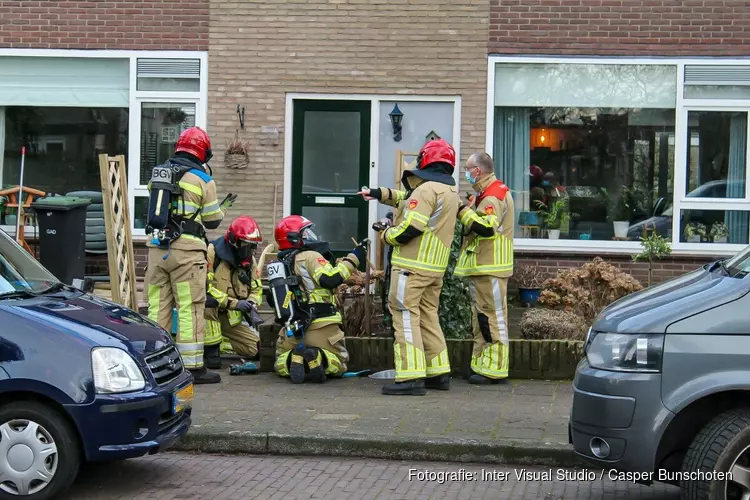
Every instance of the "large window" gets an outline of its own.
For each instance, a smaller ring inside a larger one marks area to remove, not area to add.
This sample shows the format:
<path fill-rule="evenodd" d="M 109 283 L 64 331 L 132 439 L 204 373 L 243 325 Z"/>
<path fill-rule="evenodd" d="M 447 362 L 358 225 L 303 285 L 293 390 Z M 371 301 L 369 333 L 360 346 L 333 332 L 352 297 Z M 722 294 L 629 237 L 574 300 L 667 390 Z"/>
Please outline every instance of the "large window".
<path fill-rule="evenodd" d="M 51 194 L 65 194 L 76 191 L 101 191 L 98 155 L 104 153 L 115 155 L 124 154 L 127 161 L 129 112 L 127 108 L 45 107 L 11 106 L 4 108 L 4 137 L 2 167 L 2 189 L 20 185 L 21 149 L 26 146 L 23 185 Z"/>
<path fill-rule="evenodd" d="M 499 65 L 496 80 L 495 155 L 501 176 L 512 190 L 518 215 L 517 237 L 580 240 L 637 240 L 646 225 L 654 225 L 654 220 L 664 218 L 672 203 L 674 173 L 676 69 L 668 66 L 567 65 L 532 64 L 528 65 Z M 657 230 L 667 235 L 672 231 L 671 218 L 668 223 L 658 225 Z"/>
<path fill-rule="evenodd" d="M 750 244 L 750 179 L 747 171 L 750 152 L 750 92 L 750 64 L 717 60 L 715 64 L 693 65 L 679 60 L 623 64 L 586 61 L 557 62 L 549 59 L 507 58 L 495 65 L 493 92 L 490 96 L 494 114 L 494 127 L 489 136 L 498 174 L 512 190 L 516 207 L 516 237 L 521 245 L 550 247 L 549 239 L 563 240 L 550 246 L 637 251 L 640 237 L 649 229 L 669 239 L 678 251 L 732 251 L 732 245 Z"/>

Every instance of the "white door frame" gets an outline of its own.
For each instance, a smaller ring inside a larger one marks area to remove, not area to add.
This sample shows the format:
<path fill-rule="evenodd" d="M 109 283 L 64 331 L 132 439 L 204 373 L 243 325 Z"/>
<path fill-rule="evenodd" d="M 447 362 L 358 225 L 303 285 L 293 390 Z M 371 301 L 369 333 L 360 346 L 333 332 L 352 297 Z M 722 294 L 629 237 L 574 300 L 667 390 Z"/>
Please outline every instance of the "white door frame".
<path fill-rule="evenodd" d="M 461 117 L 462 97 L 457 95 L 409 95 L 343 94 L 287 93 L 285 107 L 284 140 L 284 167 L 283 216 L 291 215 L 291 207 L 292 141 L 294 106 L 294 100 L 371 101 L 370 142 L 370 186 L 378 186 L 379 157 L 379 111 L 381 102 L 450 102 L 454 103 L 453 120 L 453 146 L 456 152 L 456 157 L 460 159 L 461 131 Z M 376 234 L 370 227 L 377 219 L 377 207 L 375 203 L 370 203 L 368 213 L 368 237 L 375 242 Z M 457 165 L 453 175 L 458 186 L 460 169 Z M 381 257 L 373 254 L 373 261 Z"/>

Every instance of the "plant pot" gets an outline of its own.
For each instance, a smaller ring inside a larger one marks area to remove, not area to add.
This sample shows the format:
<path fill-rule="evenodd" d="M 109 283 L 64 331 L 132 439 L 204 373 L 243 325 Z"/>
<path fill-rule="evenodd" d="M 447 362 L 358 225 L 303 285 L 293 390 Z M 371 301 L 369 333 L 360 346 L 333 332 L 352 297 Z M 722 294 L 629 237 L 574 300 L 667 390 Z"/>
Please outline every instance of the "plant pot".
<path fill-rule="evenodd" d="M 15 226 L 16 224 L 16 215 L 14 214 L 8 214 L 10 215 L 6 215 L 5 220 L 6 224 L 9 225 Z"/>
<path fill-rule="evenodd" d="M 727 243 L 727 236 L 722 236 L 724 237 L 717 237 L 713 239 L 714 243 Z"/>
<path fill-rule="evenodd" d="M 688 236 L 687 238 L 687 242 L 698 243 L 702 242 L 701 241 L 701 239 L 700 235 L 694 235 L 692 236 Z"/>
<path fill-rule="evenodd" d="M 527 306 L 533 306 L 537 305 L 541 293 L 541 289 L 537 288 L 523 288 L 519 287 L 519 296 L 521 303 Z"/>
<path fill-rule="evenodd" d="M 613 221 L 614 232 L 615 238 L 626 238 L 630 225 L 629 221 Z"/>
<path fill-rule="evenodd" d="M 552 229 L 548 230 L 548 238 L 556 240 L 559 239 L 560 234 L 560 230 L 558 229 Z"/>

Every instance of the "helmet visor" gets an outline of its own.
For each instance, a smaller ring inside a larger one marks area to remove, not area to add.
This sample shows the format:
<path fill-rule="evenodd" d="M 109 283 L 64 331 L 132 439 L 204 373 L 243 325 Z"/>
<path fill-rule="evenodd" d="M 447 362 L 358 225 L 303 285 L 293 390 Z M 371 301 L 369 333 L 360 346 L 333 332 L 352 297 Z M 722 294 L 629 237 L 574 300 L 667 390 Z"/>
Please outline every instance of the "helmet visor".
<path fill-rule="evenodd" d="M 301 234 L 303 241 L 307 241 L 314 242 L 318 241 L 318 238 L 316 234 L 313 230 L 314 225 L 311 225 L 306 227 L 302 230 Z"/>

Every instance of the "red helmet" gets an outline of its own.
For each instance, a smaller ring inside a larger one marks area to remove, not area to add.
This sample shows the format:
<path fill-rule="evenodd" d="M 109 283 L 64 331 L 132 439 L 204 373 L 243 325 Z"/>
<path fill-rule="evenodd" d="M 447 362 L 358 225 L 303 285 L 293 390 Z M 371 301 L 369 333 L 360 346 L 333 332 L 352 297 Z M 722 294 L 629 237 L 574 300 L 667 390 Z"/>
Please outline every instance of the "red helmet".
<path fill-rule="evenodd" d="M 212 156 L 211 145 L 209 137 L 205 131 L 199 127 L 191 127 L 181 133 L 176 143 L 175 152 L 184 152 L 192 155 L 196 157 L 203 163 L 208 162 Z"/>
<path fill-rule="evenodd" d="M 234 246 L 238 246 L 244 242 L 252 245 L 256 245 L 262 242 L 262 238 L 259 226 L 255 220 L 248 216 L 241 216 L 232 221 L 227 230 L 225 236 L 225 241 Z"/>
<path fill-rule="evenodd" d="M 433 163 L 440 162 L 449 164 L 453 168 L 455 168 L 456 160 L 456 156 L 454 148 L 449 143 L 443 139 L 435 139 L 427 142 L 422 148 L 419 153 L 417 161 L 417 169 L 423 169 Z"/>
<path fill-rule="evenodd" d="M 302 216 L 296 215 L 291 215 L 280 220 L 275 229 L 274 236 L 279 250 L 286 250 L 301 247 L 305 240 L 310 241 L 317 241 L 317 237 L 312 231 L 314 223 Z"/>

